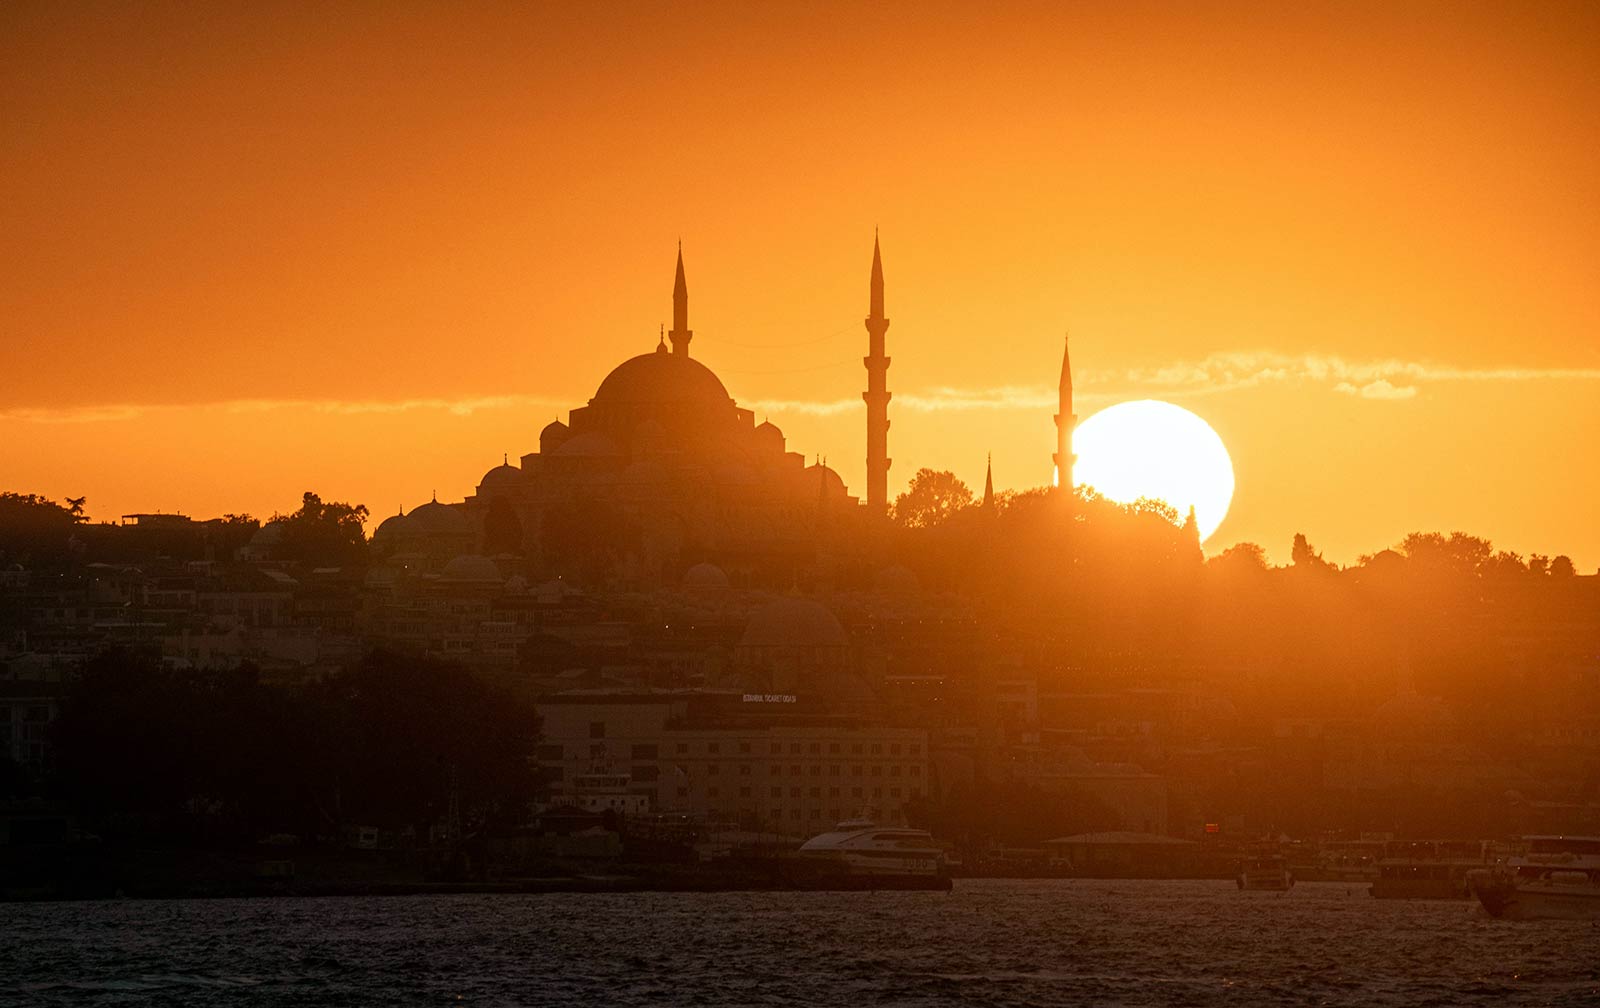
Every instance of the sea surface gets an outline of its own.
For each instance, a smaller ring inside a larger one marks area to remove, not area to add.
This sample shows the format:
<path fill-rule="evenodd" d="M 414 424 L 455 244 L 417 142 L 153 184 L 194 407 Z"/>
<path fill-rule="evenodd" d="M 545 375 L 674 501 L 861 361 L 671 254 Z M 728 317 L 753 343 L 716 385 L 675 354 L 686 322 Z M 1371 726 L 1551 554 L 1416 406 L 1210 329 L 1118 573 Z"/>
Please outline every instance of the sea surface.
<path fill-rule="evenodd" d="M 1230 881 L 959 880 L 953 893 L 799 893 L 495 895 L 0 904 L 0 1003 L 23 1005 L 834 1005 L 1530 1005 L 1600 1005 L 1600 926 L 1583 922 L 1507 922 L 1490 919 L 1469 902 L 1373 900 L 1362 886 L 1304 882 L 1286 894 L 1240 893 Z"/>

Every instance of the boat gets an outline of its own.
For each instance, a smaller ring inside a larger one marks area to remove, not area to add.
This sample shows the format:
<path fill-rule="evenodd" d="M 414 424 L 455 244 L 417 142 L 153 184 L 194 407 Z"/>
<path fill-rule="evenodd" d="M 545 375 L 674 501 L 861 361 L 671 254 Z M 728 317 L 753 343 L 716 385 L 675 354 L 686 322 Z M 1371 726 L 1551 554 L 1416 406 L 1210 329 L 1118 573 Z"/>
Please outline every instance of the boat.
<path fill-rule="evenodd" d="M 1294 886 L 1295 879 L 1289 868 L 1287 857 L 1274 845 L 1253 845 L 1246 848 L 1240 860 L 1238 874 L 1236 880 L 1238 888 L 1245 891 L 1270 891 L 1285 892 Z"/>
<path fill-rule="evenodd" d="M 1383 855 L 1378 862 L 1378 876 L 1370 888 L 1370 896 L 1382 899 L 1470 899 L 1471 895 L 1467 882 L 1468 872 L 1494 865 L 1495 844 L 1475 841 L 1389 841 L 1384 846 Z"/>
<path fill-rule="evenodd" d="M 891 889 L 948 890 L 953 886 L 943 850 L 926 830 L 880 826 L 866 819 L 841 822 L 832 830 L 813 837 L 782 860 L 782 878 L 790 887 L 806 889 Z"/>
<path fill-rule="evenodd" d="M 1297 881 L 1318 881 L 1352 883 L 1371 883 L 1379 878 L 1378 864 L 1384 844 L 1380 841 L 1329 841 L 1305 853 L 1303 862 L 1291 861 L 1291 870 Z"/>
<path fill-rule="evenodd" d="M 1545 835 L 1524 837 L 1513 843 L 1513 854 L 1495 867 L 1469 872 L 1469 887 L 1486 911 L 1494 917 L 1516 920 L 1552 919 L 1600 920 L 1600 837 Z"/>

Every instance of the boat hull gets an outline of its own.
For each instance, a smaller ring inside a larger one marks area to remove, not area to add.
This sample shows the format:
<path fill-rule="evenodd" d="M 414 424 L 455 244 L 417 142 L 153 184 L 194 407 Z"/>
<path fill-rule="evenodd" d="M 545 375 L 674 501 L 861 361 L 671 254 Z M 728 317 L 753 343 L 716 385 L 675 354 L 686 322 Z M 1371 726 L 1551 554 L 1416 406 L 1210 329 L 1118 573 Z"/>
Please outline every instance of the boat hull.
<path fill-rule="evenodd" d="M 1588 880 L 1570 882 L 1546 879 L 1528 880 L 1493 872 L 1475 873 L 1470 880 L 1473 893 L 1490 916 L 1511 920 L 1561 919 L 1569 920 L 1600 920 L 1600 886 Z"/>
<path fill-rule="evenodd" d="M 806 890 L 849 891 L 884 890 L 932 891 L 949 891 L 953 885 L 950 875 L 931 862 L 927 865 L 863 864 L 849 858 L 798 854 L 783 859 L 780 870 L 780 878 L 785 887 Z"/>

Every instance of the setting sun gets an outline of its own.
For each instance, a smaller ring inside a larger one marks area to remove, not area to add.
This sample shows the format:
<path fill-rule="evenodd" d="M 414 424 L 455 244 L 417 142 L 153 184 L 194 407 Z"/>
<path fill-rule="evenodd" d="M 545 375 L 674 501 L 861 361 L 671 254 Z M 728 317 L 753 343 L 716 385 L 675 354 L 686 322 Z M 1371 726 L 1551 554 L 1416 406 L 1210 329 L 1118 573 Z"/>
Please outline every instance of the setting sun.
<path fill-rule="evenodd" d="M 1233 496 L 1235 481 L 1231 459 L 1221 439 L 1204 419 L 1179 406 L 1156 400 L 1139 400 L 1116 404 L 1093 415 L 1077 427 L 1073 440 L 1077 461 L 1073 471 L 1075 484 L 1091 487 L 1112 500 L 1127 503 L 1142 497 L 1162 499 L 1184 513 L 1193 505 L 1202 541 L 1210 537 L 1223 521 Z"/>

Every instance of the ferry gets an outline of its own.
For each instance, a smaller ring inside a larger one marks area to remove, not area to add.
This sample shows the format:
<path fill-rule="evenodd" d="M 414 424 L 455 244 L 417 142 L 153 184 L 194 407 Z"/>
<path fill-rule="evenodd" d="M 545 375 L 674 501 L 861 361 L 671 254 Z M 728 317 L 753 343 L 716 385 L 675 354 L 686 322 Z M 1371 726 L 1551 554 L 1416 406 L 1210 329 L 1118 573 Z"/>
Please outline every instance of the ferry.
<path fill-rule="evenodd" d="M 809 839 L 783 862 L 783 880 L 798 889 L 909 889 L 948 890 L 953 886 L 944 851 L 927 831 L 900 827 L 882 827 L 866 819 L 841 822 L 832 830 Z"/>
<path fill-rule="evenodd" d="M 1295 879 L 1289 868 L 1287 858 L 1274 846 L 1263 845 L 1247 848 L 1240 861 L 1236 880 L 1238 888 L 1245 891 L 1267 891 L 1286 892 L 1294 885 Z"/>
<path fill-rule="evenodd" d="M 1378 862 L 1378 876 L 1370 888 L 1370 896 L 1382 899 L 1469 899 L 1471 895 L 1467 882 L 1468 872 L 1494 865 L 1494 844 L 1474 841 L 1390 841 L 1384 845 L 1383 855 Z"/>
<path fill-rule="evenodd" d="M 1516 920 L 1552 919 L 1600 920 L 1600 837 L 1526 836 L 1513 843 L 1513 854 L 1496 867 L 1469 872 L 1469 886 L 1486 911 L 1494 917 Z"/>

